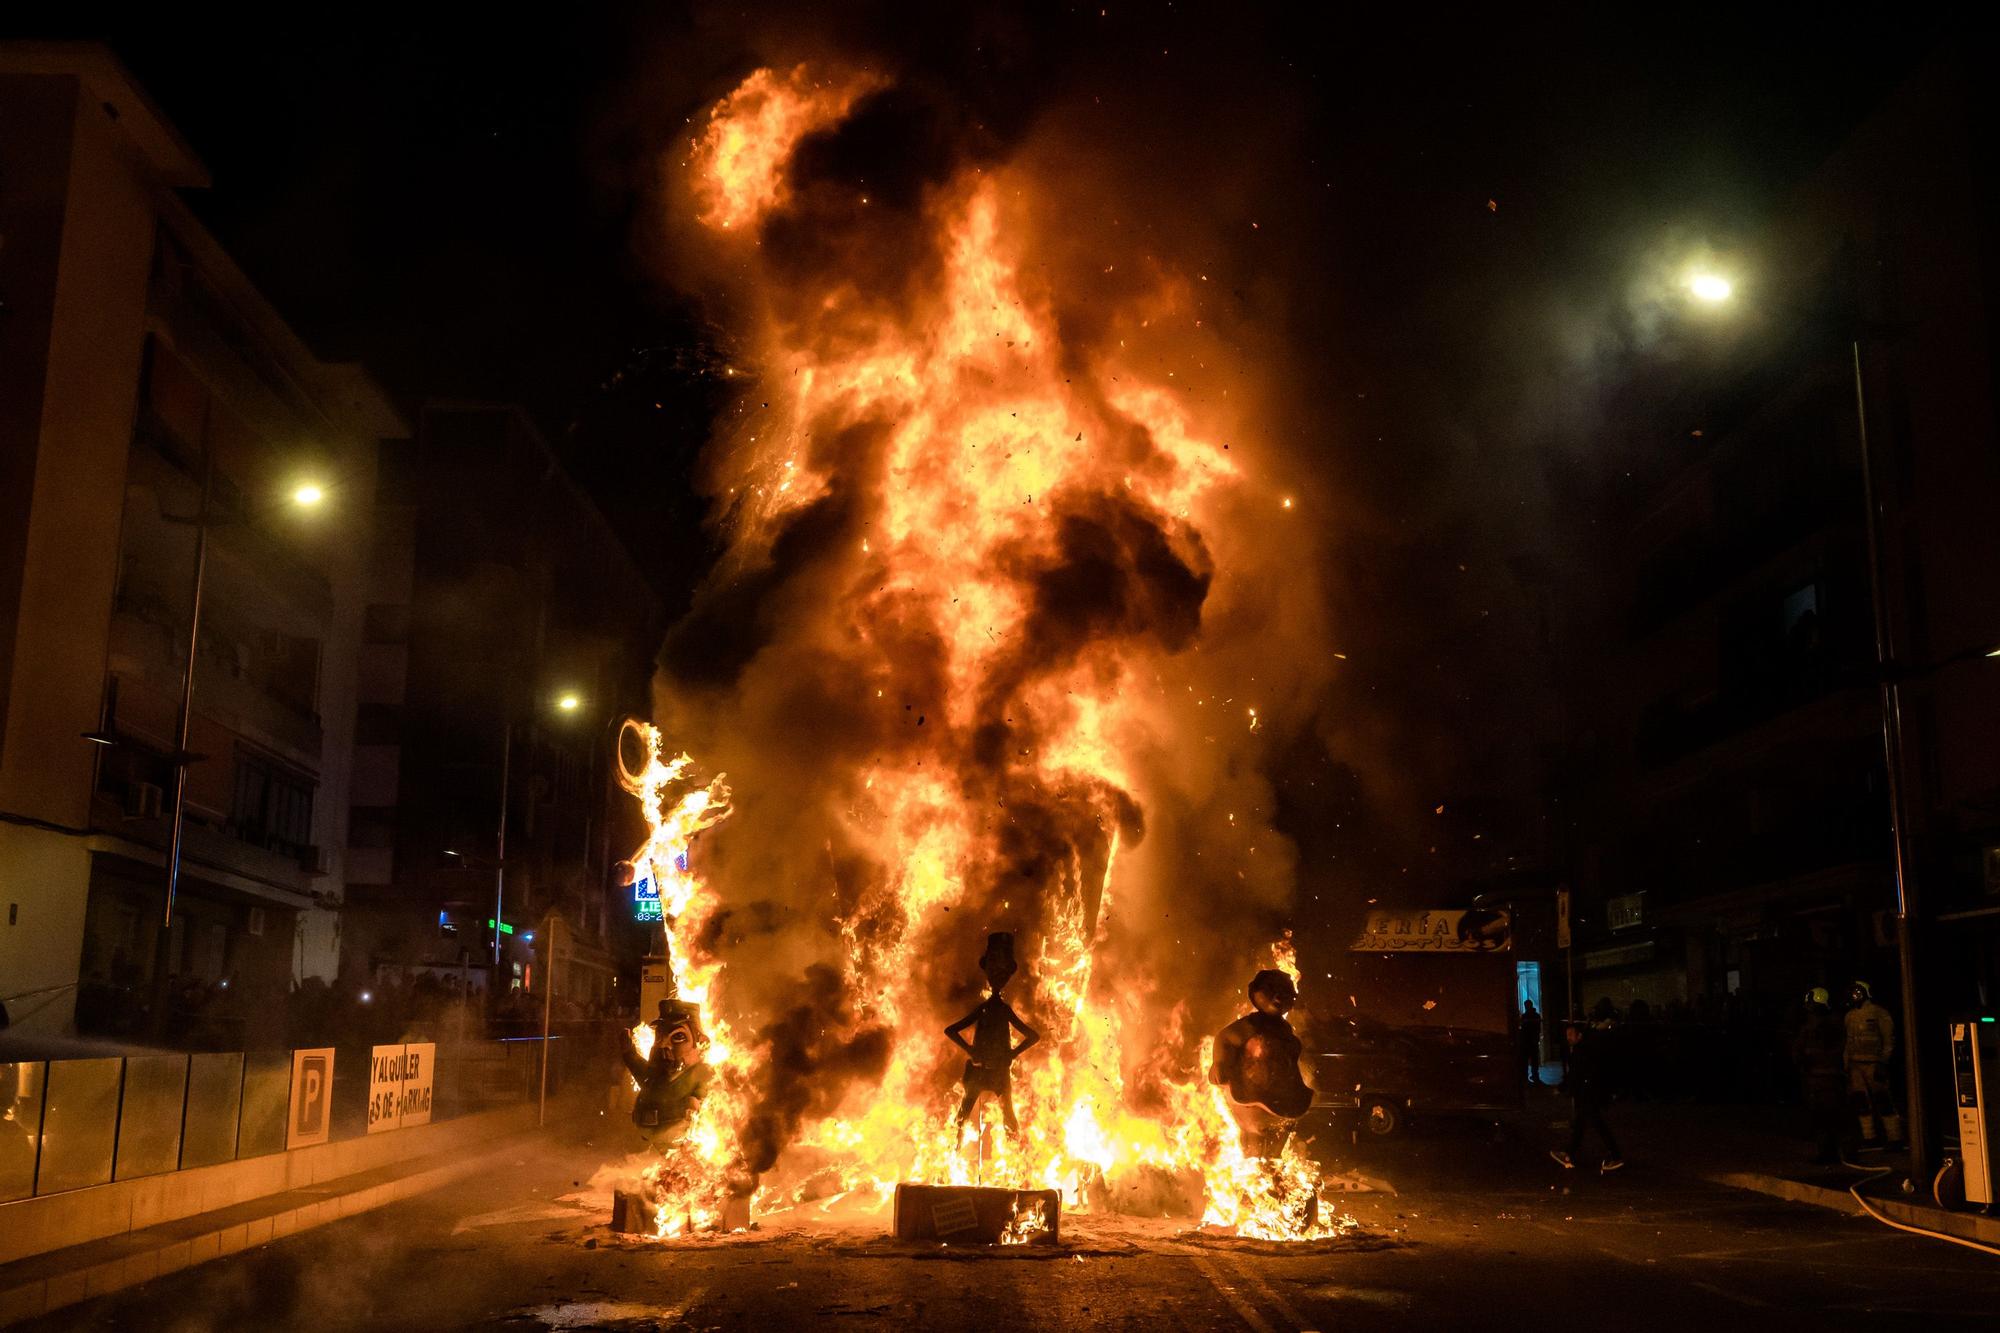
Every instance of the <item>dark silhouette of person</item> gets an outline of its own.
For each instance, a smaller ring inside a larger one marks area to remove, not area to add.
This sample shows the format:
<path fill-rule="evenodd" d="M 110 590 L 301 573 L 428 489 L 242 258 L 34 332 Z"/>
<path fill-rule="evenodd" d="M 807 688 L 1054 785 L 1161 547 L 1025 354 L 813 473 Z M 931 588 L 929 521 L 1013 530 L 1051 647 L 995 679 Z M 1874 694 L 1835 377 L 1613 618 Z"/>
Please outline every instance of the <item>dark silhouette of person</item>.
<path fill-rule="evenodd" d="M 1814 987 L 1805 997 L 1803 1018 L 1792 1042 L 1792 1055 L 1797 1068 L 1814 1142 L 1813 1164 L 1830 1165 L 1838 1161 L 1841 1134 L 1846 1108 L 1846 1075 L 1843 1065 L 1846 1038 L 1842 1021 L 1832 1013 L 1829 991 L 1823 987 Z"/>
<path fill-rule="evenodd" d="M 1524 1002 L 1519 1024 L 1518 1035 L 1520 1056 L 1526 1066 L 1528 1084 L 1535 1086 L 1542 1086 L 1539 1069 L 1541 1058 L 1542 1017 L 1531 999 Z"/>
<path fill-rule="evenodd" d="M 1573 1168 L 1587 1129 L 1594 1129 L 1606 1150 L 1599 1169 L 1606 1174 L 1624 1167 L 1621 1153 L 1603 1113 L 1603 1105 L 1609 1093 L 1611 1079 L 1608 1032 L 1587 1028 L 1582 1021 L 1571 1019 L 1564 1028 L 1569 1055 L 1563 1090 L 1572 1098 L 1573 1109 L 1571 1132 L 1566 1150 L 1553 1150 L 1550 1155 L 1565 1169 Z"/>

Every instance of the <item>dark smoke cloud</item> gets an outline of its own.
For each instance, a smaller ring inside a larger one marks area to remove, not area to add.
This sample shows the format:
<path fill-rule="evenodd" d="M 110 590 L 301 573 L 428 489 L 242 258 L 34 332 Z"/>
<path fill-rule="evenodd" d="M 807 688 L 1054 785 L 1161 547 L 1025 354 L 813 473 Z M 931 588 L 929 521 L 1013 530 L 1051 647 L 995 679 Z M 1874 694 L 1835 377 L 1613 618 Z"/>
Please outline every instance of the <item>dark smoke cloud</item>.
<path fill-rule="evenodd" d="M 747 1169 L 756 1174 L 770 1171 L 806 1116 L 834 1112 L 850 1083 L 878 1081 L 888 1064 L 891 1034 L 885 1027 L 857 1022 L 839 972 L 817 963 L 806 970 L 776 1018 L 756 1033 L 761 1060 L 758 1072 L 758 1099 L 740 1140 Z"/>

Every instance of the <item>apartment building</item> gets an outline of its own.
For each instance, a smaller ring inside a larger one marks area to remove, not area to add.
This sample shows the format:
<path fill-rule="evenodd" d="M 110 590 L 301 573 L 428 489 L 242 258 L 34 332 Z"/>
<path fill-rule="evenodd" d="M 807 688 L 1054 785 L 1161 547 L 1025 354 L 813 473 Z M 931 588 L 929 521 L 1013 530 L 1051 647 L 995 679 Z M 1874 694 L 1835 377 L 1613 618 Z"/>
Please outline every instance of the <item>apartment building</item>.
<path fill-rule="evenodd" d="M 349 800 L 378 458 L 411 433 L 387 398 L 358 366 L 321 362 L 259 294 L 177 193 L 208 183 L 201 162 L 108 51 L 83 44 L 0 45 L 0 379 L 0 989 L 16 1031 L 237 1046 L 281 1039 L 285 994 L 305 977 L 332 979 L 339 965 Z M 175 788 L 184 770 L 183 828 L 171 927 L 165 925 Z M 185 748 L 179 744 L 183 683 L 193 678 Z"/>

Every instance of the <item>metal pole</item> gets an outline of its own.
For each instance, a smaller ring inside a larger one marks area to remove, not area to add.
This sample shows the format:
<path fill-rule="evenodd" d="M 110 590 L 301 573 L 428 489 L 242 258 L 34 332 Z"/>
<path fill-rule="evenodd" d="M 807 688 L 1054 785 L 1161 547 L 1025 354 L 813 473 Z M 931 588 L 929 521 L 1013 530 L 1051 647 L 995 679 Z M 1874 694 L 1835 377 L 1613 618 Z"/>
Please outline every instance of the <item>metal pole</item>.
<path fill-rule="evenodd" d="M 496 992 L 501 982 L 500 971 L 502 959 L 502 926 L 504 919 L 506 840 L 508 824 L 508 802 L 511 773 L 511 744 L 513 728 L 511 718 L 506 724 L 503 735 L 503 758 L 497 833 L 496 882 L 493 933 L 494 985 Z M 489 998 L 497 1000 L 497 994 Z"/>
<path fill-rule="evenodd" d="M 562 919 L 553 912 L 549 915 L 546 936 L 548 943 L 545 971 L 544 1020 L 542 1035 L 540 1085 L 537 1122 L 538 1128 L 544 1127 L 548 1076 L 550 1031 L 553 995 L 555 988 L 555 967 L 557 948 L 556 932 Z"/>
<path fill-rule="evenodd" d="M 1579 1016 L 1577 1010 L 1573 943 L 1564 946 L 1566 969 L 1566 1017 L 1574 1018 Z"/>
<path fill-rule="evenodd" d="M 154 974 L 152 980 L 152 1009 L 149 1025 L 155 1040 L 166 1035 L 174 908 L 176 904 L 183 839 L 191 725 L 191 713 L 205 579 L 206 552 L 212 490 L 212 456 L 204 452 L 199 503 L 195 523 L 195 547 L 187 637 L 175 734 L 175 752 L 171 758 L 174 770 L 163 910 L 154 952 Z"/>
<path fill-rule="evenodd" d="M 210 502 L 212 487 L 212 463 L 204 456 L 201 495 L 195 526 L 195 554 L 188 631 L 175 736 L 174 777 L 163 928 L 170 929 L 176 900 L 183 835 L 192 702 L 203 597 Z"/>
<path fill-rule="evenodd" d="M 1916 918 L 1915 890 L 1905 844 L 1907 825 L 1903 780 L 1903 745 L 1900 708 L 1900 687 L 1893 670 L 1893 634 L 1884 597 L 1876 499 L 1867 418 L 1861 347 L 1858 338 L 1851 343 L 1854 396 L 1866 511 L 1866 529 L 1879 684 L 1881 722 L 1893 843 L 1902 1037 L 1906 1077 L 1905 1105 L 1912 1180 L 1922 1181 L 1929 1176 L 1928 1136 L 1921 1073 L 1913 925 Z"/>

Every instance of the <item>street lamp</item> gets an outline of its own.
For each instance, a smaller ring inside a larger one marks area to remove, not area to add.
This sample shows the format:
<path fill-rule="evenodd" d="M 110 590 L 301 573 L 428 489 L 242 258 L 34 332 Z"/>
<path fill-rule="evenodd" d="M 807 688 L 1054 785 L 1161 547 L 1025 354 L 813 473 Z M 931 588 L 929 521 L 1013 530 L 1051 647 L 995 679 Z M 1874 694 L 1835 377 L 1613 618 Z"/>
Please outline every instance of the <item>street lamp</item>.
<path fill-rule="evenodd" d="M 193 527 L 196 536 L 186 646 L 183 656 L 174 750 L 168 757 L 174 773 L 166 867 L 165 895 L 155 958 L 153 1025 L 156 1033 L 164 1030 L 166 982 L 184 836 L 187 775 L 189 766 L 205 757 L 189 752 L 193 690 L 203 607 L 209 530 L 222 520 L 213 513 L 214 470 L 212 453 L 203 453 L 199 503 L 194 517 L 162 514 L 165 522 Z M 325 500 L 325 487 L 307 480 L 294 488 L 290 498 L 297 507 L 313 507 Z M 114 748 L 124 742 L 114 731 L 98 730 L 82 734 L 87 741 Z"/>
<path fill-rule="evenodd" d="M 1691 293 L 1696 299 L 1710 305 L 1720 304 L 1729 300 L 1733 294 L 1734 286 L 1729 278 L 1710 272 L 1698 272 L 1689 279 L 1688 286 Z"/>
<path fill-rule="evenodd" d="M 1905 1057 L 1905 1098 L 1913 1179 L 1922 1179 L 1928 1168 L 1927 1122 L 1921 1072 L 1913 922 L 1917 919 L 1917 891 L 1906 841 L 1908 824 L 1903 775 L 1907 763 L 1893 628 L 1886 600 L 1878 526 L 1878 508 L 1866 402 L 1862 344 L 1858 335 L 1850 340 L 1852 400 L 1857 430 L 1879 695 L 1880 728 L 1891 826 L 1901 1010 Z M 1696 269 L 1686 283 L 1695 300 L 1714 307 L 1730 300 L 1735 292 L 1732 280 L 1711 270 Z"/>
<path fill-rule="evenodd" d="M 499 983 L 499 971 L 502 961 L 502 935 L 501 924 L 504 920 L 506 849 L 511 778 L 511 756 L 515 721 L 510 717 L 506 722 L 503 735 L 502 774 L 497 828 L 495 874 L 495 903 L 492 948 L 495 973 L 493 983 L 497 989 Z M 564 691 L 554 698 L 555 707 L 565 713 L 574 713 L 582 704 L 582 697 L 573 691 Z"/>
<path fill-rule="evenodd" d="M 177 892 L 184 831 L 187 769 L 202 757 L 189 753 L 192 696 L 201 624 L 209 529 L 219 521 L 212 513 L 214 482 L 212 456 L 204 454 L 200 503 L 193 519 L 164 515 L 166 521 L 192 526 L 195 530 L 195 553 L 188 628 L 177 717 L 174 752 L 170 757 L 174 772 L 167 869 L 167 886 L 162 922 L 163 933 L 170 931 Z M 325 498 L 325 489 L 310 480 L 297 486 L 290 497 L 298 507 L 314 507 Z M 164 963 L 166 944 L 163 940 L 159 956 Z M 86 738 L 100 740 L 93 733 Z"/>

